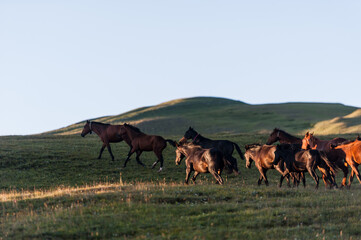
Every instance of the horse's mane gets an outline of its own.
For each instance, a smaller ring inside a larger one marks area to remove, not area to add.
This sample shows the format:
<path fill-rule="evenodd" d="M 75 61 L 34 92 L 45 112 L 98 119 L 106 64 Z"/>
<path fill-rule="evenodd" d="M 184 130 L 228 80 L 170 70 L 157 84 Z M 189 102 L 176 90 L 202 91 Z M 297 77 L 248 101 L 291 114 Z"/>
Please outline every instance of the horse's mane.
<path fill-rule="evenodd" d="M 286 138 L 298 138 L 290 134 L 285 131 L 278 128 L 276 128 L 273 130 L 274 132 L 278 131 L 285 135 Z"/>
<path fill-rule="evenodd" d="M 106 126 L 111 124 L 109 124 L 100 122 L 92 121 L 91 120 L 91 124 L 96 124 L 103 125 Z"/>
<path fill-rule="evenodd" d="M 245 149 L 248 150 L 254 148 L 259 147 L 262 145 L 258 143 L 252 143 L 254 144 L 249 144 L 245 145 Z"/>
<path fill-rule="evenodd" d="M 130 124 L 125 123 L 124 126 L 127 127 L 128 127 L 133 130 L 139 133 L 142 133 L 139 128 L 136 127 Z"/>

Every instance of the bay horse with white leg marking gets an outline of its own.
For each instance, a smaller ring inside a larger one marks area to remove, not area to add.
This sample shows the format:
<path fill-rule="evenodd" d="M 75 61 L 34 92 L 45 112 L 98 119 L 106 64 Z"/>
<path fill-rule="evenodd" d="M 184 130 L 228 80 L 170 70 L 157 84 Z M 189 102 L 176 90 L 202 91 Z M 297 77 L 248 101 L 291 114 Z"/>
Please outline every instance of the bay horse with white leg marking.
<path fill-rule="evenodd" d="M 129 146 L 131 146 L 129 141 L 127 141 L 127 139 L 122 138 L 120 134 L 120 129 L 121 125 L 114 125 L 91 121 L 88 120 L 85 125 L 82 131 L 81 136 L 84 137 L 89 133 L 95 132 L 100 138 L 102 140 L 103 144 L 100 150 L 99 154 L 98 159 L 101 159 L 102 154 L 106 146 L 110 154 L 113 161 L 114 161 L 114 157 L 111 150 L 110 143 L 114 143 L 119 142 L 125 140 Z"/>
<path fill-rule="evenodd" d="M 270 145 L 278 141 L 282 144 L 302 144 L 302 139 L 294 136 L 280 129 L 277 128 L 276 127 L 270 135 L 266 143 L 268 145 Z"/>
<path fill-rule="evenodd" d="M 123 138 L 127 138 L 130 140 L 131 148 L 128 154 L 127 158 L 124 163 L 124 168 L 129 160 L 131 155 L 136 152 L 136 161 L 144 166 L 145 165 L 141 163 L 139 158 L 143 151 L 153 151 L 159 160 L 153 163 L 152 168 L 154 168 L 159 161 L 161 165 L 158 172 L 162 171 L 163 165 L 163 157 L 162 152 L 166 147 L 168 141 L 171 145 L 175 146 L 174 141 L 167 139 L 166 141 L 163 137 L 155 135 L 148 135 L 142 132 L 137 128 L 129 124 L 125 124 L 120 127 L 120 136 Z"/>
<path fill-rule="evenodd" d="M 218 183 L 222 185 L 224 181 L 221 176 L 222 171 L 224 167 L 223 156 L 222 152 L 216 148 L 206 149 L 194 144 L 190 143 L 184 143 L 180 145 L 176 142 L 176 165 L 180 165 L 182 158 L 186 157 L 185 163 L 186 165 L 186 173 L 185 184 L 188 184 L 189 179 L 191 171 L 195 171 L 194 176 L 193 174 L 192 181 L 195 183 L 196 178 L 199 173 L 211 173 Z"/>

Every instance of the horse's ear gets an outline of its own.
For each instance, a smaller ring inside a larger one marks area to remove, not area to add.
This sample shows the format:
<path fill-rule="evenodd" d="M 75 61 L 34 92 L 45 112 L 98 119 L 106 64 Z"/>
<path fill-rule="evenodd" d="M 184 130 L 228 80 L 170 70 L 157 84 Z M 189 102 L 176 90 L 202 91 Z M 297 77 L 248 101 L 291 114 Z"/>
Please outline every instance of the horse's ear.
<path fill-rule="evenodd" d="M 309 132 L 307 131 L 305 135 L 305 137 L 308 137 L 309 136 Z"/>
<path fill-rule="evenodd" d="M 314 135 L 314 132 L 313 132 L 309 135 L 312 136 Z"/>
<path fill-rule="evenodd" d="M 87 123 L 90 123 L 89 119 L 88 121 L 87 119 Z"/>
<path fill-rule="evenodd" d="M 191 126 L 190 125 L 189 130 L 193 130 Z"/>

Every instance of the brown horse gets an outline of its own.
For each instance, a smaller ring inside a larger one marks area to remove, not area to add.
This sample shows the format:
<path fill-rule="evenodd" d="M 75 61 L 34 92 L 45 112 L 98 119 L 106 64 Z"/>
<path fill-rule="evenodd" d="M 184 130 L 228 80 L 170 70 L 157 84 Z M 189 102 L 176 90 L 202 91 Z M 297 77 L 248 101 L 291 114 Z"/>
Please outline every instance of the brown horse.
<path fill-rule="evenodd" d="M 254 161 L 256 166 L 260 173 L 260 177 L 258 181 L 258 185 L 260 185 L 263 179 L 267 186 L 270 185 L 267 178 L 266 173 L 269 169 L 276 169 L 281 175 L 279 186 L 280 188 L 282 185 L 282 183 L 285 176 L 284 173 L 284 166 L 283 162 L 279 162 L 276 166 L 273 163 L 275 156 L 274 152 L 276 151 L 276 146 L 255 144 L 251 144 L 245 146 L 246 151 L 244 155 L 246 159 L 246 167 L 250 169 L 252 161 Z M 287 175 L 288 186 L 290 184 L 289 179 L 289 175 Z"/>
<path fill-rule="evenodd" d="M 302 140 L 302 149 L 315 149 L 320 151 L 324 151 L 328 159 L 334 164 L 336 172 L 337 171 L 341 169 L 344 175 L 341 184 L 341 188 L 346 185 L 348 172 L 349 172 L 347 165 L 345 165 L 345 154 L 340 151 L 333 150 L 331 146 L 339 144 L 348 140 L 341 138 L 335 138 L 331 140 L 321 140 L 315 137 L 314 137 L 313 133 L 311 133 L 307 132 Z"/>
<path fill-rule="evenodd" d="M 349 182 L 348 187 L 350 187 L 353 180 L 355 174 L 361 185 L 361 179 L 358 167 L 361 163 L 361 141 L 357 139 L 355 141 L 343 144 L 341 144 L 337 146 L 333 146 L 331 147 L 337 151 L 341 151 L 344 155 L 346 161 L 350 166 L 352 170 L 349 178 Z"/>
<path fill-rule="evenodd" d="M 318 188 L 319 178 L 315 171 L 316 167 L 323 175 L 323 179 L 325 183 L 325 186 L 329 185 L 331 187 L 336 186 L 333 176 L 329 172 L 335 173 L 334 167 L 332 163 L 328 160 L 325 154 L 320 152 L 316 150 L 303 150 L 293 147 L 289 144 L 281 144 L 276 146 L 275 156 L 273 164 L 278 164 L 282 158 L 285 163 L 286 169 L 284 172 L 284 176 L 287 174 L 292 172 L 301 173 L 308 171 L 311 176 L 316 182 L 316 188 Z"/>
<path fill-rule="evenodd" d="M 153 151 L 158 159 L 152 166 L 153 169 L 159 161 L 161 165 L 158 172 L 162 171 L 163 167 L 163 157 L 162 152 L 166 147 L 168 141 L 171 145 L 175 146 L 174 141 L 167 139 L 166 141 L 163 137 L 154 135 L 148 135 L 142 132 L 137 128 L 129 124 L 125 124 L 120 127 L 120 135 L 122 138 L 126 138 L 130 140 L 131 148 L 125 161 L 124 166 L 125 167 L 131 156 L 136 151 L 136 161 L 144 166 L 144 164 L 140 162 L 139 158 L 143 151 Z"/>
<path fill-rule="evenodd" d="M 113 161 L 114 161 L 114 157 L 111 150 L 110 143 L 114 143 L 119 142 L 125 140 L 130 147 L 130 144 L 128 140 L 121 137 L 120 132 L 121 125 L 116 125 L 106 124 L 98 122 L 87 121 L 82 131 L 81 136 L 84 137 L 89 133 L 95 132 L 100 138 L 102 140 L 103 144 L 100 150 L 100 155 L 99 153 L 98 159 L 101 159 L 102 154 L 106 146 L 110 154 Z"/>
<path fill-rule="evenodd" d="M 188 184 L 189 179 L 191 171 L 195 171 L 194 176 L 193 174 L 192 181 L 195 183 L 196 178 L 199 173 L 211 173 L 219 184 L 221 185 L 223 184 L 223 180 L 221 176 L 221 173 L 224 167 L 223 155 L 221 151 L 216 148 L 206 149 L 199 146 L 194 145 L 191 143 L 184 143 L 180 145 L 176 142 L 176 165 L 179 165 L 184 157 L 185 155 L 186 159 L 185 161 L 186 167 L 186 174 L 185 183 Z"/>
<path fill-rule="evenodd" d="M 275 128 L 270 135 L 266 143 L 268 145 L 270 145 L 278 141 L 282 144 L 302 144 L 302 139 L 296 137 L 280 129 L 276 128 Z"/>

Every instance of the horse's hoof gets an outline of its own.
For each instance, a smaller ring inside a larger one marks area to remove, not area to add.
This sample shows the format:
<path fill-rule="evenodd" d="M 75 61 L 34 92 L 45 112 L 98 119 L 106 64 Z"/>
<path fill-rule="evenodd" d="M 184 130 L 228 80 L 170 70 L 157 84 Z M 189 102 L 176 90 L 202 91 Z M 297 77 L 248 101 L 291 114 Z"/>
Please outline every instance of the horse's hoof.
<path fill-rule="evenodd" d="M 158 163 L 156 162 L 154 163 L 153 164 L 151 168 L 153 169 L 156 165 Z"/>
<path fill-rule="evenodd" d="M 158 171 L 158 173 L 162 171 L 163 170 L 162 166 Z"/>

